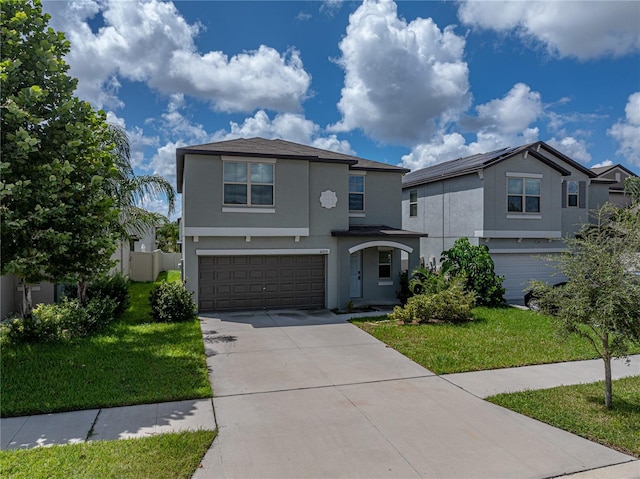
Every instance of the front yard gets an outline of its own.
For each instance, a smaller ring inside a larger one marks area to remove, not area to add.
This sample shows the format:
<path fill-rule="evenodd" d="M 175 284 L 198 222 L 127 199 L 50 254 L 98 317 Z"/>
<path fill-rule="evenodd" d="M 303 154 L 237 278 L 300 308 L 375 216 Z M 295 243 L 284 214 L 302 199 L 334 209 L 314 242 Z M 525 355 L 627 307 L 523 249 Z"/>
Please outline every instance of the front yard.
<path fill-rule="evenodd" d="M 534 312 L 512 308 L 480 308 L 473 309 L 473 321 L 461 324 L 440 323 L 436 324 L 402 325 L 386 318 L 365 318 L 351 321 L 356 325 L 433 372 L 442 374 L 596 358 L 593 348 L 584 340 L 574 337 L 567 340 L 558 339 L 554 333 L 552 318 Z M 613 407 L 608 411 L 604 406 L 604 383 L 557 387 L 550 389 L 498 395 L 487 399 L 494 403 L 640 458 L 640 375 L 613 381 Z M 640 345 L 632 348 L 632 354 L 640 353 Z"/>
<path fill-rule="evenodd" d="M 577 338 L 561 340 L 555 337 L 551 318 L 531 311 L 514 308 L 492 308 L 480 307 L 473 310 L 474 321 L 461 324 L 440 323 L 436 324 L 400 325 L 385 318 L 365 318 L 351 321 L 357 326 L 433 372 L 442 374 L 588 359 L 596 358 L 593 348 L 585 341 Z M 633 352 L 640 353 L 640 347 L 636 347 Z"/>
<path fill-rule="evenodd" d="M 180 323 L 153 323 L 149 315 L 148 294 L 157 283 L 132 283 L 130 289 L 130 306 L 122 318 L 111 325 L 104 331 L 94 336 L 65 343 L 21 345 L 17 346 L 2 342 L 1 383 L 2 397 L 0 413 L 4 417 L 106 407 L 210 397 L 212 393 L 209 383 L 202 339 L 198 320 Z M 177 271 L 160 274 L 158 282 L 164 279 L 178 280 Z"/>

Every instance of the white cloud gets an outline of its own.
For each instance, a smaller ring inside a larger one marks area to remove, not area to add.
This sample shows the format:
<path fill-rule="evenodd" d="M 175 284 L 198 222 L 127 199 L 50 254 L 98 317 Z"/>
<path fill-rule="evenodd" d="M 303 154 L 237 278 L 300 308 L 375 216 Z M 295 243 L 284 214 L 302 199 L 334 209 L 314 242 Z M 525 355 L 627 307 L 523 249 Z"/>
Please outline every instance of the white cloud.
<path fill-rule="evenodd" d="M 554 137 L 545 142 L 549 144 L 549 145 L 561 152 L 572 159 L 586 164 L 590 162 L 592 158 L 591 154 L 588 151 L 584 140 L 578 139 L 570 136 L 566 136 L 559 139 Z"/>
<path fill-rule="evenodd" d="M 598 168 L 602 167 L 613 166 L 614 162 L 608 159 L 600 163 L 598 163 L 592 166 L 591 168 Z"/>
<path fill-rule="evenodd" d="M 542 44 L 550 54 L 560 57 L 575 57 L 581 60 L 585 60 L 608 56 L 617 57 L 640 51 L 640 37 L 638 33 L 638 18 L 640 18 L 640 3 L 635 1 L 520 1 L 506 0 L 486 2 L 466 0 L 460 2 L 458 16 L 463 23 L 472 26 L 504 32 L 513 31 L 527 41 L 533 40 Z"/>
<path fill-rule="evenodd" d="M 339 45 L 343 55 L 338 61 L 345 71 L 345 82 L 338 105 L 343 119 L 328 129 L 338 132 L 361 129 L 371 138 L 384 142 L 409 144 L 429 138 L 439 125 L 453 120 L 470 105 L 470 100 L 467 64 L 463 60 L 465 40 L 448 27 L 441 31 L 432 19 L 416 19 L 409 23 L 398 17 L 396 4 L 390 1 L 367 0 L 351 15 L 346 35 Z"/>
<path fill-rule="evenodd" d="M 640 167 L 640 92 L 635 92 L 629 96 L 625 109 L 625 119 L 620 119 L 606 132 L 620 144 L 617 153 L 625 157 L 627 161 Z"/>
<path fill-rule="evenodd" d="M 272 120 L 265 111 L 260 110 L 252 117 L 246 118 L 242 124 L 230 122 L 230 130 L 221 130 L 215 133 L 213 141 L 219 141 L 237 138 L 261 137 L 271 139 L 278 138 L 298 143 L 347 154 L 354 154 L 348 141 L 339 139 L 333 134 L 326 136 L 321 136 L 322 132 L 318 125 L 299 114 L 285 113 L 276 115 Z"/>
<path fill-rule="evenodd" d="M 518 83 L 502 98 L 492 100 L 484 104 L 476 106 L 477 116 L 464 118 L 459 122 L 463 126 L 482 130 L 486 132 L 493 131 L 503 135 L 510 135 L 524 130 L 542 115 L 543 109 L 540 92 L 533 92 L 527 84 Z"/>
<path fill-rule="evenodd" d="M 165 94 L 180 92 L 209 101 L 214 109 L 222 111 L 252 111 L 258 108 L 267 108 L 279 111 L 297 111 L 307 95 L 311 77 L 304 69 L 299 53 L 293 49 L 281 54 L 269 46 L 260 45 L 257 49 L 229 57 L 220 51 L 198 52 L 193 41 L 202 28 L 199 24 L 190 25 L 177 10 L 172 2 L 106 0 L 100 3 L 60 2 L 46 2 L 45 7 L 52 15 L 52 26 L 65 32 L 72 45 L 72 50 L 67 57 L 71 74 L 79 79 L 78 95 L 98 106 L 123 107 L 118 97 L 119 79 L 143 82 Z M 87 20 L 99 14 L 103 15 L 104 25 L 96 33 L 91 30 Z"/>
<path fill-rule="evenodd" d="M 402 165 L 411 169 L 419 169 L 433 164 L 479 153 L 483 153 L 510 146 L 516 146 L 537 141 L 539 137 L 539 128 L 532 126 L 544 113 L 540 94 L 531 90 L 526 84 L 518 83 L 502 98 L 495 99 L 475 107 L 477 115 L 462 118 L 459 123 L 466 130 L 475 133 L 476 141 L 467 144 L 464 136 L 459 133 L 448 133 L 440 131 L 433 135 L 429 141 L 415 145 L 410 153 L 402 157 Z"/>

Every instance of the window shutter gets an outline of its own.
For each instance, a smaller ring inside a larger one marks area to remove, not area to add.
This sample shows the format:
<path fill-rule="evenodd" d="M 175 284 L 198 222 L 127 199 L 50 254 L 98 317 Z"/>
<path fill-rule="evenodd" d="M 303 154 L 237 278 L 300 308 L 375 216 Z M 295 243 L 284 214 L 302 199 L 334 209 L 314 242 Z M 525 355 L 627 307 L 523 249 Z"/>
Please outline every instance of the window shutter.
<path fill-rule="evenodd" d="M 579 181 L 579 208 L 586 208 L 586 182 L 584 181 Z"/>
<path fill-rule="evenodd" d="M 563 180 L 562 183 L 562 208 L 566 208 L 567 206 L 567 182 Z"/>

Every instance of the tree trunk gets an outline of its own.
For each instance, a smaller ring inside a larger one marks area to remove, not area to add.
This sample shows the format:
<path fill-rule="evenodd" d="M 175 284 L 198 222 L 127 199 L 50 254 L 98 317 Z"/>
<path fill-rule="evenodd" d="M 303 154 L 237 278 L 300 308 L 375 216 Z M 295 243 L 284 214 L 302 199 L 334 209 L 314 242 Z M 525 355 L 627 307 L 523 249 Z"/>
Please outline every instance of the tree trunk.
<path fill-rule="evenodd" d="M 605 334 L 603 338 L 603 353 L 602 357 L 604 361 L 605 371 L 605 405 L 607 409 L 611 408 L 612 402 L 612 388 L 611 365 L 611 356 L 609 352 L 608 343 L 608 334 Z"/>
<path fill-rule="evenodd" d="M 32 286 L 24 281 L 22 281 L 22 317 L 26 319 L 32 317 L 33 304 L 32 301 Z"/>
<path fill-rule="evenodd" d="M 87 282 L 83 280 L 82 280 L 78 282 L 77 289 L 77 295 L 80 305 L 85 305 L 87 302 Z"/>

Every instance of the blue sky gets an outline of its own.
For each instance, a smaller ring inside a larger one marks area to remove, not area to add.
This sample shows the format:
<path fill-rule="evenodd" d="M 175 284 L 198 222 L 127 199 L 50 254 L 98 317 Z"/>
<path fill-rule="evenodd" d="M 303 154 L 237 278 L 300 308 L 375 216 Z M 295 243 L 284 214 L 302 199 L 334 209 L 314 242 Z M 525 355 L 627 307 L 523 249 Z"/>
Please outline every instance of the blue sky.
<path fill-rule="evenodd" d="M 135 168 L 140 174 L 160 173 L 175 184 L 175 147 L 242 137 L 281 138 L 415 169 L 462 156 L 543 140 L 586 166 L 619 163 L 640 174 L 640 1 L 399 1 L 256 2 L 104 0 L 44 1 L 44 9 L 52 15 L 50 25 L 66 34 L 72 45 L 68 59 L 71 74 L 79 79 L 77 95 L 107 112 L 109 120 L 126 128 L 132 140 Z M 146 208 L 163 211 L 163 201 L 148 199 Z"/>

